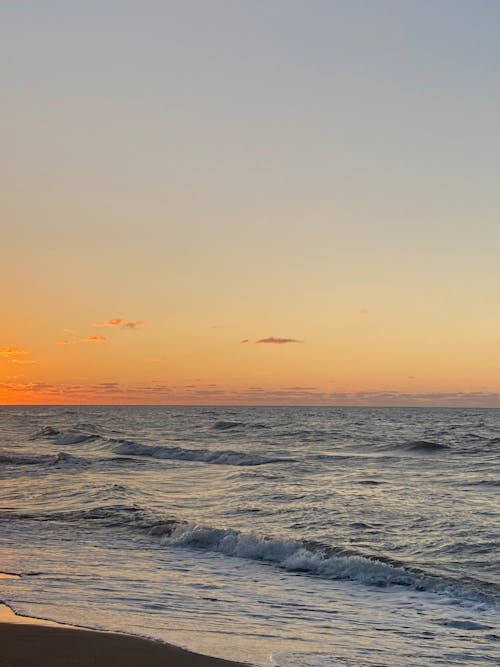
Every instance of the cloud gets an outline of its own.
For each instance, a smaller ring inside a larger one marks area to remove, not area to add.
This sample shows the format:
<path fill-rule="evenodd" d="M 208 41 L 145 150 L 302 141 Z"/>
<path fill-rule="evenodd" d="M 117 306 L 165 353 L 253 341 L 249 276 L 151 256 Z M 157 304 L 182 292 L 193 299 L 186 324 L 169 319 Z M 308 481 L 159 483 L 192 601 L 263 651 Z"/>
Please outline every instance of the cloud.
<path fill-rule="evenodd" d="M 23 358 L 19 360 L 18 355 L 23 357 L 28 354 L 25 350 L 18 348 L 14 348 L 8 347 L 0 349 L 0 359 L 4 360 L 9 364 L 32 364 L 37 363 L 35 360 Z"/>
<path fill-rule="evenodd" d="M 284 387 L 283 389 L 287 391 L 295 391 L 293 392 L 300 391 L 308 391 L 306 392 L 313 391 L 317 391 L 317 387 L 307 386 L 291 386 L 289 387 Z"/>
<path fill-rule="evenodd" d="M 249 339 L 247 338 L 243 339 L 239 342 L 242 344 L 247 344 L 249 343 Z"/>
<path fill-rule="evenodd" d="M 119 317 L 112 317 L 102 323 L 97 322 L 92 324 L 92 327 L 98 327 L 96 328 L 107 327 L 111 327 L 124 329 L 135 330 L 140 328 L 146 323 L 142 320 L 132 321 Z"/>
<path fill-rule="evenodd" d="M 63 339 L 56 341 L 56 344 L 62 346 L 75 344 L 79 341 L 76 340 L 68 339 Z"/>
<path fill-rule="evenodd" d="M 122 318 L 110 318 L 104 322 L 94 322 L 91 326 L 95 328 L 108 327 L 114 327 L 119 326 L 126 321 Z"/>
<path fill-rule="evenodd" d="M 90 404 L 102 401 L 119 404 L 239 405 L 354 406 L 375 406 L 428 407 L 436 406 L 461 407 L 500 407 L 500 393 L 487 391 L 438 393 L 405 393 L 394 391 L 328 392 L 319 388 L 299 387 L 266 388 L 257 386 L 233 388 L 210 384 L 190 385 L 169 385 L 153 380 L 150 384 L 126 385 L 115 382 L 104 382 L 85 384 L 55 384 L 44 382 L 21 382 L 9 377 L 10 381 L 0 382 L 0 402 L 7 404 Z"/>
<path fill-rule="evenodd" d="M 92 336 L 89 336 L 85 338 L 81 339 L 81 342 L 98 343 L 106 342 L 108 341 L 107 337 L 100 335 L 96 335 Z"/>
<path fill-rule="evenodd" d="M 305 341 L 291 338 L 273 337 L 268 337 L 266 338 L 260 339 L 255 342 L 258 344 L 278 344 L 278 345 L 294 343 L 302 343 Z"/>
<path fill-rule="evenodd" d="M 17 348 L 8 348 L 10 347 L 6 348 L 0 349 L 0 357 L 3 357 L 9 359 L 15 356 L 20 355 L 24 355 L 28 353 L 25 350 Z"/>
<path fill-rule="evenodd" d="M 128 321 L 122 324 L 121 327 L 123 329 L 130 329 L 135 330 L 140 328 L 144 325 L 144 321 L 143 320 L 139 320 L 137 321 Z"/>

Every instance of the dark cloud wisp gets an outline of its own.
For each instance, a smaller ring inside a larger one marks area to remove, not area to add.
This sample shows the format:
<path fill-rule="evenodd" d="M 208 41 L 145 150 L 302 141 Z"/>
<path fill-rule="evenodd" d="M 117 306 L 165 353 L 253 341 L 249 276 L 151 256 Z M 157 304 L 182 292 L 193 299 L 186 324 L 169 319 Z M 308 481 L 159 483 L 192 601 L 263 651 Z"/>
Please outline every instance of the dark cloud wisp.
<path fill-rule="evenodd" d="M 304 341 L 299 339 L 279 337 L 275 337 L 271 336 L 272 337 L 263 338 L 256 341 L 256 344 L 275 344 L 280 345 L 294 343 L 304 343 Z"/>

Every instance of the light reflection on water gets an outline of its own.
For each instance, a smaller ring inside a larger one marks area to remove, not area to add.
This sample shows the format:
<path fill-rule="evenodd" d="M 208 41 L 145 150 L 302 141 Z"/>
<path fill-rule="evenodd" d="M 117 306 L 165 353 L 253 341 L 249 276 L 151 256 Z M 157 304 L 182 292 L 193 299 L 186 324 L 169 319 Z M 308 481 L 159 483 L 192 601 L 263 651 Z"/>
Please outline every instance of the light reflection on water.
<path fill-rule="evenodd" d="M 500 431 L 499 411 L 479 411 L 223 409 L 82 408 L 69 414 L 59 409 L 23 409 L 24 422 L 15 409 L 2 410 L 4 433 L 0 453 L 31 458 L 0 462 L 1 491 L 0 568 L 24 573 L 23 579 L 0 581 L 0 595 L 20 611 L 89 627 L 112 629 L 160 638 L 214 655 L 264 663 L 273 655 L 280 667 L 324 667 L 335 664 L 404 667 L 467 664 L 474 667 L 499 663 L 499 608 L 484 599 L 500 580 L 497 560 L 498 546 L 498 445 L 493 440 Z M 215 529 L 230 529 L 244 536 L 253 532 L 280 540 L 304 540 L 316 549 L 328 548 L 368 558 L 366 569 L 375 558 L 429 574 L 439 582 L 439 593 L 419 589 L 418 585 L 377 587 L 357 580 L 343 581 L 284 570 L 284 562 L 268 563 L 225 555 L 212 539 Z M 254 466 L 221 465 L 182 459 L 196 449 L 289 457 L 293 461 Z M 173 545 L 161 526 L 171 520 L 212 527 L 211 543 Z M 146 456 L 120 456 L 114 451 L 119 438 L 161 448 Z M 57 436 L 35 436 L 46 425 L 63 432 L 64 447 L 56 443 Z M 219 431 L 212 427 L 218 419 L 233 420 L 242 425 Z M 99 438 L 71 444 L 72 434 L 96 432 Z"/>

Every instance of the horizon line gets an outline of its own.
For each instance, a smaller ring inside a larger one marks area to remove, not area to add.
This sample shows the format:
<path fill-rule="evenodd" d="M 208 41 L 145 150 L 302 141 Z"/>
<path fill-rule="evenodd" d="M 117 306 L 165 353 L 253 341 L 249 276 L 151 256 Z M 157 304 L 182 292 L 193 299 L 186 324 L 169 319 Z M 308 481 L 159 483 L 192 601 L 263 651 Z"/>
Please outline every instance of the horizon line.
<path fill-rule="evenodd" d="M 496 406 L 486 405 L 449 405 L 443 404 L 427 405 L 403 404 L 399 405 L 341 404 L 285 404 L 281 403 L 251 404 L 234 403 L 220 404 L 186 403 L 72 403 L 0 403 L 0 408 L 19 407 L 159 407 L 157 408 L 168 407 L 177 408 L 181 407 L 204 408 L 312 408 L 346 408 L 379 409 L 401 408 L 406 409 L 465 409 L 500 410 L 500 404 Z"/>

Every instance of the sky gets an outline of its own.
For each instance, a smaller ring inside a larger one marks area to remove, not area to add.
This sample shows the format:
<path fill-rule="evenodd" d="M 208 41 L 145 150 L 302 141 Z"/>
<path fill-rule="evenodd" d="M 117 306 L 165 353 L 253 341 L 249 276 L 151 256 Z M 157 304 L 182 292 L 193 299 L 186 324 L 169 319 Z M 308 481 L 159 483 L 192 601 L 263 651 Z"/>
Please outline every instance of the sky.
<path fill-rule="evenodd" d="M 3 121 L 0 128 L 0 277 L 1 281 L 0 404 L 74 403 L 500 406 L 500 123 L 500 4 L 494 0 L 179 0 L 3 0 L 0 4 L 0 71 Z"/>

